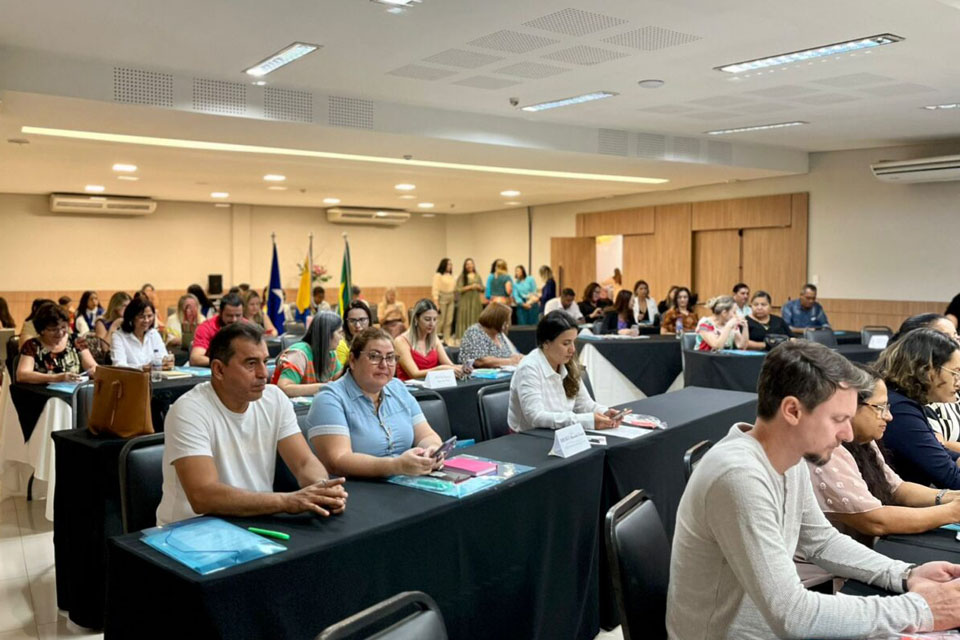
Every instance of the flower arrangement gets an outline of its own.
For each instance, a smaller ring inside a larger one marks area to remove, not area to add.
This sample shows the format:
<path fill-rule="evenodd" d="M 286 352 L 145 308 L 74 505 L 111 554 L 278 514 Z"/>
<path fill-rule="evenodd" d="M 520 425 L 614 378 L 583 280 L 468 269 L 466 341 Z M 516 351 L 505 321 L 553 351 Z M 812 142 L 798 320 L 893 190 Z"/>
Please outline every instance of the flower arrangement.
<path fill-rule="evenodd" d="M 329 281 L 331 277 L 328 273 L 327 268 L 323 265 L 314 263 L 312 266 L 311 281 L 312 283 Z M 302 263 L 297 263 L 298 271 L 298 277 L 302 277 L 304 270 L 306 267 L 306 262 Z"/>

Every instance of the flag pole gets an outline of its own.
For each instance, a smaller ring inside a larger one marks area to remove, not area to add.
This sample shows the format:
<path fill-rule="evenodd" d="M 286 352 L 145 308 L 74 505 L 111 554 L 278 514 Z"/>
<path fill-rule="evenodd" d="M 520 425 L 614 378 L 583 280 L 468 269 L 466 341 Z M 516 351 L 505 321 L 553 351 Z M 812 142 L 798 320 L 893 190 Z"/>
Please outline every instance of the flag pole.
<path fill-rule="evenodd" d="M 309 240 L 308 261 L 310 290 L 310 303 L 308 307 L 312 306 L 313 298 L 313 268 L 312 256 L 313 246 L 313 241 L 314 235 L 312 231 L 309 234 Z"/>

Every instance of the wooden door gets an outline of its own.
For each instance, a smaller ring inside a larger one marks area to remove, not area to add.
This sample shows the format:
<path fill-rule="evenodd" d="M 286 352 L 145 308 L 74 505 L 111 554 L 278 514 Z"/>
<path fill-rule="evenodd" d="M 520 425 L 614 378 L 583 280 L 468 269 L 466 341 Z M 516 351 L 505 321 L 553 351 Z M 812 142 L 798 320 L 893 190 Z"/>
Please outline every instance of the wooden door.
<path fill-rule="evenodd" d="M 553 237 L 551 241 L 551 265 L 558 288 L 558 295 L 562 288 L 570 287 L 576 292 L 578 301 L 587 284 L 596 280 L 596 241 L 594 237 L 563 238 Z"/>
<path fill-rule="evenodd" d="M 731 295 L 733 285 L 741 280 L 740 247 L 740 234 L 738 230 L 698 231 L 694 233 L 693 252 L 694 271 L 693 286 L 694 292 L 698 294 L 700 304 L 704 303 L 712 297 L 722 295 Z"/>

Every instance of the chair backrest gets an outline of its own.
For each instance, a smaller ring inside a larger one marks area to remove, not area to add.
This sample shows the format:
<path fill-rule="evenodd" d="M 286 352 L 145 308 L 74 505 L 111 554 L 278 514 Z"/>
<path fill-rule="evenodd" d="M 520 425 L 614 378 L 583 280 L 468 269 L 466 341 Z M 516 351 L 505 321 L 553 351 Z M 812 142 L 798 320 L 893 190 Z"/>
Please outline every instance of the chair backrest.
<path fill-rule="evenodd" d="M 371 320 L 371 325 L 379 324 L 378 309 L 378 305 L 374 304 L 367 305 L 370 312 Z"/>
<path fill-rule="evenodd" d="M 0 331 L 0 362 L 7 362 L 8 360 L 7 350 L 10 339 L 16 335 L 16 329 L 10 328 L 2 328 Z"/>
<path fill-rule="evenodd" d="M 477 397 L 482 439 L 487 440 L 512 433 L 508 425 L 508 412 L 510 392 L 510 382 L 503 382 L 482 387 L 479 391 Z"/>
<path fill-rule="evenodd" d="M 125 444 L 120 453 L 119 466 L 121 513 L 124 534 L 156 525 L 156 511 L 162 496 L 162 464 L 164 433 L 157 433 L 134 438 Z"/>
<path fill-rule="evenodd" d="M 285 328 L 285 332 L 284 335 L 292 335 L 297 337 L 298 339 L 303 336 L 306 332 L 306 328 L 304 323 L 298 322 L 288 322 L 284 324 Z"/>
<path fill-rule="evenodd" d="M 6 340 L 6 349 L 5 362 L 12 381 L 14 380 L 14 372 L 16 369 L 14 362 L 19 353 L 19 336 L 14 335 Z"/>
<path fill-rule="evenodd" d="M 807 328 L 804 330 L 803 337 L 808 340 L 822 344 L 829 347 L 836 347 L 837 345 L 836 337 L 832 329 L 828 327 L 824 327 L 820 328 Z"/>
<path fill-rule="evenodd" d="M 460 348 L 456 347 L 444 346 L 445 350 L 452 363 L 459 364 L 459 358 Z"/>
<path fill-rule="evenodd" d="M 418 389 L 411 392 L 418 402 L 426 420 L 441 439 L 445 441 L 453 435 L 445 402 L 440 394 L 433 390 L 427 389 Z"/>
<path fill-rule="evenodd" d="M 586 368 L 581 366 L 581 380 L 583 385 L 586 389 L 591 398 L 595 400 L 595 396 L 591 381 Z"/>
<path fill-rule="evenodd" d="M 619 610 L 624 640 L 666 638 L 665 619 L 671 548 L 661 521 L 654 504 L 642 490 L 635 490 L 608 510 L 604 524 L 605 541 L 615 595 Z"/>
<path fill-rule="evenodd" d="M 863 327 L 861 330 L 861 344 L 865 346 L 869 344 L 872 337 L 876 335 L 884 335 L 892 338 L 893 333 L 892 328 L 885 326 L 873 326 L 869 325 Z"/>
<path fill-rule="evenodd" d="M 281 352 L 286 351 L 289 347 L 295 343 L 300 341 L 303 337 L 303 335 L 297 335 L 286 332 L 280 336 Z"/>
<path fill-rule="evenodd" d="M 317 636 L 315 640 L 447 640 L 447 635 L 441 612 L 433 599 L 423 592 L 413 591 L 402 593 L 383 601 L 328 627 Z M 400 615 L 407 611 L 411 612 L 397 620 Z"/>
<path fill-rule="evenodd" d="M 603 319 L 599 319 L 592 322 L 591 330 L 594 335 L 599 336 L 603 334 Z"/>
<path fill-rule="evenodd" d="M 88 381 L 78 386 L 76 393 L 77 412 L 76 419 L 76 424 L 77 428 L 87 428 L 89 417 L 91 412 L 95 385 L 93 381 Z M 162 429 L 162 425 L 158 425 L 154 428 Z"/>
<path fill-rule="evenodd" d="M 713 445 L 713 442 L 709 440 L 704 440 L 689 448 L 684 454 L 683 459 L 685 481 L 688 481 L 699 461 Z"/>
<path fill-rule="evenodd" d="M 696 344 L 697 332 L 684 332 L 681 337 L 681 346 L 683 350 L 693 350 Z"/>

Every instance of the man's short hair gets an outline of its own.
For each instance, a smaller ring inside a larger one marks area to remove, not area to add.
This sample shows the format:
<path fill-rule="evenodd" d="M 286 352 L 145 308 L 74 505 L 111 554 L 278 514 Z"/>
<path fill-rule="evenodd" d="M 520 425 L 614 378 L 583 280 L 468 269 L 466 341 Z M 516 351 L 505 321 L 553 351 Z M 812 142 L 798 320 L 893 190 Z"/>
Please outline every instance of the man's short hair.
<path fill-rule="evenodd" d="M 809 283 L 807 283 L 803 285 L 802 291 L 804 291 L 809 290 L 816 294 L 818 290 L 817 289 L 816 285 Z"/>
<path fill-rule="evenodd" d="M 561 296 L 575 297 L 576 295 L 575 291 L 571 288 L 564 288 L 561 293 Z"/>
<path fill-rule="evenodd" d="M 312 295 L 316 296 L 318 293 L 321 294 L 325 294 L 325 290 L 324 287 L 320 286 L 315 286 L 312 291 Z"/>
<path fill-rule="evenodd" d="M 779 344 L 766 357 L 760 373 L 757 388 L 758 395 L 757 414 L 760 419 L 772 419 L 777 413 L 784 398 L 791 396 L 796 397 L 807 410 L 813 410 L 832 396 L 840 388 L 851 388 L 858 391 L 869 386 L 871 382 L 869 374 L 855 366 L 845 357 L 820 344 L 804 340 Z"/>
<path fill-rule="evenodd" d="M 258 345 L 263 339 L 263 330 L 259 325 L 248 322 L 239 322 L 225 326 L 219 330 L 211 341 L 208 352 L 211 363 L 217 359 L 226 365 L 236 352 L 235 341 L 240 340 L 246 340 Z"/>
<path fill-rule="evenodd" d="M 65 296 L 61 296 L 58 300 L 58 304 L 62 306 L 70 304 L 72 300 L 69 296 L 63 295 Z"/>
<path fill-rule="evenodd" d="M 236 306 L 243 307 L 243 302 L 239 294 L 235 293 L 229 293 L 220 300 L 220 312 L 222 313 L 225 307 L 230 306 Z"/>
<path fill-rule="evenodd" d="M 742 282 L 737 282 L 733 287 L 732 291 L 734 294 L 738 293 L 741 289 L 745 289 L 743 288 L 749 289 L 748 285 Z"/>

